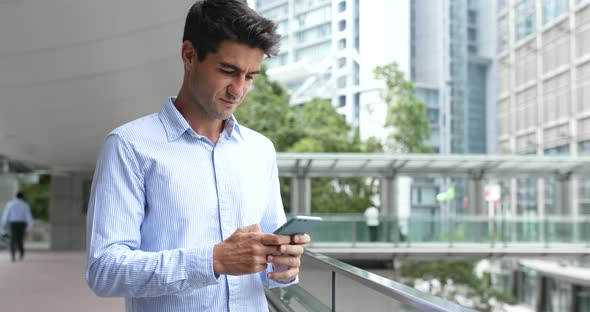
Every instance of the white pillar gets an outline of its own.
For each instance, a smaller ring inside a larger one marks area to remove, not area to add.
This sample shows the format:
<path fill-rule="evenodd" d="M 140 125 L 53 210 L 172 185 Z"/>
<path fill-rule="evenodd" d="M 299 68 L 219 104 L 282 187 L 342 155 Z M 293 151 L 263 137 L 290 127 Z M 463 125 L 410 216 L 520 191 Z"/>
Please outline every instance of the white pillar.
<path fill-rule="evenodd" d="M 382 177 L 380 183 L 381 187 L 381 191 L 380 195 L 381 199 L 381 214 L 385 220 L 385 231 L 387 240 L 399 241 L 398 220 L 398 216 L 396 196 L 396 179 L 395 175 L 387 175 Z M 394 227 L 390 227 L 391 224 Z"/>
<path fill-rule="evenodd" d="M 87 202 L 90 191 L 92 177 L 92 173 L 82 172 L 74 172 L 76 173 L 58 174 L 51 175 L 49 215 L 51 226 L 51 235 L 50 248 L 53 250 L 84 250 L 86 245 L 86 216 Z"/>
<path fill-rule="evenodd" d="M 309 177 L 301 176 L 291 178 L 291 215 L 311 215 L 311 182 Z"/>
<path fill-rule="evenodd" d="M 483 200 L 483 174 L 478 174 L 476 175 L 471 175 L 469 181 L 468 200 L 468 204 L 469 214 L 476 215 L 486 215 L 486 206 Z"/>

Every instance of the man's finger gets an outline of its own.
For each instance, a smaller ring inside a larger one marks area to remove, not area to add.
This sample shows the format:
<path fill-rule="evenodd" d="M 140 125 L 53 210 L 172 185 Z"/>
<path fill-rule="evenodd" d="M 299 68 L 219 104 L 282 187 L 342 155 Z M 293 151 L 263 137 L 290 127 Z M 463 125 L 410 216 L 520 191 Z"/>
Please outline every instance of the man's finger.
<path fill-rule="evenodd" d="M 263 234 L 261 238 L 261 243 L 265 245 L 280 245 L 289 244 L 291 240 L 290 236 L 271 234 Z"/>
<path fill-rule="evenodd" d="M 283 254 L 294 256 L 300 256 L 302 253 L 303 255 L 304 250 L 303 246 L 299 245 L 281 245 L 279 249 L 279 251 L 282 255 Z"/>
<path fill-rule="evenodd" d="M 265 257 L 269 255 L 275 255 L 279 254 L 279 250 L 280 246 L 277 246 L 271 245 L 269 246 L 264 246 L 264 249 L 263 249 Z"/>
<path fill-rule="evenodd" d="M 294 244 L 307 244 L 311 242 L 311 237 L 307 234 L 302 234 L 304 235 L 299 234 L 294 236 L 293 241 Z"/>
<path fill-rule="evenodd" d="M 300 258 L 298 257 L 284 256 L 276 256 L 271 255 L 267 256 L 267 262 L 272 263 L 274 267 L 282 265 L 291 268 L 296 267 L 300 267 L 301 263 L 300 262 Z"/>
<path fill-rule="evenodd" d="M 268 279 L 283 281 L 289 281 L 293 279 L 299 272 L 299 268 L 290 268 L 289 270 L 280 272 L 272 272 L 267 274 Z"/>

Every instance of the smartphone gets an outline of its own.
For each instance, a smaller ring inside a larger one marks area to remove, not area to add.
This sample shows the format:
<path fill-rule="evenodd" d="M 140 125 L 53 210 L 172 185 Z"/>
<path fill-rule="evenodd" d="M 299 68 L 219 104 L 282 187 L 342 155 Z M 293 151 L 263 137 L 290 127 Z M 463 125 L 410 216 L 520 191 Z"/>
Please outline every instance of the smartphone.
<path fill-rule="evenodd" d="M 320 223 L 322 219 L 320 217 L 306 216 L 295 216 L 291 218 L 284 224 L 272 233 L 282 235 L 288 235 L 303 234 L 307 233 L 314 227 Z"/>

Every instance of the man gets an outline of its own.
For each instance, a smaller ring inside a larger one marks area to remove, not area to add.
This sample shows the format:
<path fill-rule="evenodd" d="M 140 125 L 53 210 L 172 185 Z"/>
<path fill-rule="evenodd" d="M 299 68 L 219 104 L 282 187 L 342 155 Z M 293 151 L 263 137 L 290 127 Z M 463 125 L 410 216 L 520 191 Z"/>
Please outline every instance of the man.
<path fill-rule="evenodd" d="M 281 201 L 275 152 L 271 142 L 260 134 L 238 124 L 232 114 L 246 96 L 253 79 L 260 70 L 263 56 L 276 54 L 279 37 L 274 23 L 259 16 L 240 0 L 205 0 L 194 3 L 187 16 L 181 52 L 184 69 L 184 79 L 177 97 L 170 98 L 158 113 L 141 118 L 115 129 L 107 136 L 97 162 L 89 204 L 87 223 L 88 258 L 86 276 L 88 284 L 100 297 L 126 297 L 126 311 L 268 311 L 263 284 L 270 287 L 285 286 L 296 283 L 304 244 L 310 242 L 309 235 L 285 236 L 269 234 L 286 221 Z"/>
<path fill-rule="evenodd" d="M 364 214 L 366 221 L 367 226 L 369 230 L 369 237 L 371 242 L 373 242 L 377 241 L 377 234 L 379 223 L 379 212 L 377 208 L 373 206 L 369 206 L 365 211 Z"/>
<path fill-rule="evenodd" d="M 30 206 L 24 201 L 24 195 L 22 192 L 18 192 L 15 199 L 8 202 L 5 207 L 1 221 L 2 229 L 6 228 L 6 227 L 9 222 L 10 226 L 11 240 L 10 245 L 12 261 L 16 262 L 16 250 L 19 249 L 19 259 L 23 260 L 25 252 L 24 247 L 24 240 L 25 232 L 28 232 L 32 223 L 32 218 Z"/>

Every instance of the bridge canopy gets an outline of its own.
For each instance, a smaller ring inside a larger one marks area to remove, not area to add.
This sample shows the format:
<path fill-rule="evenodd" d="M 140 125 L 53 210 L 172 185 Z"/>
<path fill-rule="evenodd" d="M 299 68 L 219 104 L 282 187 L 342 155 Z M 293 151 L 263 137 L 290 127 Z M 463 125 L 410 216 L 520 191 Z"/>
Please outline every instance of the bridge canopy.
<path fill-rule="evenodd" d="M 590 157 L 517 155 L 451 155 L 429 154 L 406 154 L 402 155 L 392 154 L 344 153 L 278 153 L 277 160 L 280 175 L 287 177 L 352 177 L 406 175 L 411 176 L 434 175 L 457 176 L 483 175 L 506 176 L 541 176 L 583 174 L 590 174 Z"/>

